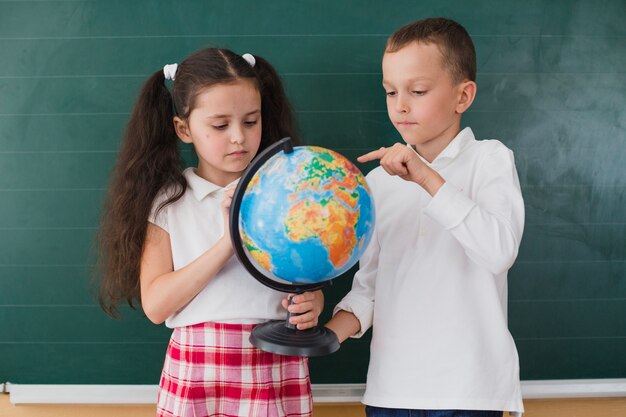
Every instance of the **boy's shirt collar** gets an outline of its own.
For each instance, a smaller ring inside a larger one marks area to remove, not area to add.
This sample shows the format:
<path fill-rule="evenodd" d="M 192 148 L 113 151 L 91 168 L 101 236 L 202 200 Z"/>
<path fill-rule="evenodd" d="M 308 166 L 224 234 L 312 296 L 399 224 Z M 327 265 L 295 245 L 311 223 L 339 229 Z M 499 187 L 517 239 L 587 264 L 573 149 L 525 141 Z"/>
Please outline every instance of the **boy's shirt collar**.
<path fill-rule="evenodd" d="M 455 137 L 434 160 L 431 164 L 415 151 L 412 146 L 407 144 L 420 158 L 423 162 L 432 167 L 442 168 L 457 157 L 467 145 L 476 140 L 475 137 L 470 127 L 466 127 L 458 133 Z"/>

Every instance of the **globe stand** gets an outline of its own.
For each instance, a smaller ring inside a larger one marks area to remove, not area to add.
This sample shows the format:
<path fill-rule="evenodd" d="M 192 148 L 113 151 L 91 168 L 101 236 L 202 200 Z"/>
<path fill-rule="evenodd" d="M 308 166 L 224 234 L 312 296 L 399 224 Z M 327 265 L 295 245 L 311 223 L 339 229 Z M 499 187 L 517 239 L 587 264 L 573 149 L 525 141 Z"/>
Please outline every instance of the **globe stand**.
<path fill-rule="evenodd" d="M 304 330 L 297 330 L 296 326 L 288 321 L 293 314 L 289 312 L 286 321 L 275 320 L 259 325 L 254 328 L 250 337 L 250 342 L 259 349 L 277 354 L 296 356 L 320 356 L 332 353 L 339 349 L 340 346 L 336 334 L 328 328 L 319 326 Z M 290 305 L 293 304 L 290 297 Z"/>
<path fill-rule="evenodd" d="M 289 320 L 292 314 L 288 313 L 286 321 L 276 320 L 255 326 L 250 337 L 250 342 L 259 349 L 276 354 L 295 356 L 317 356 L 329 354 L 338 350 L 340 346 L 336 334 L 326 327 L 320 326 L 304 330 L 298 330 Z M 288 154 L 293 152 L 293 147 L 290 138 L 283 138 L 260 153 L 243 174 L 235 190 L 230 210 L 230 222 L 229 227 L 235 253 L 246 269 L 261 283 L 271 288 L 282 292 L 300 294 L 306 291 L 314 291 L 330 285 L 333 280 L 312 284 L 289 284 L 278 282 L 266 276 L 254 266 L 243 248 L 239 227 L 239 214 L 244 193 L 255 174 L 262 165 L 278 152 L 283 151 Z"/>

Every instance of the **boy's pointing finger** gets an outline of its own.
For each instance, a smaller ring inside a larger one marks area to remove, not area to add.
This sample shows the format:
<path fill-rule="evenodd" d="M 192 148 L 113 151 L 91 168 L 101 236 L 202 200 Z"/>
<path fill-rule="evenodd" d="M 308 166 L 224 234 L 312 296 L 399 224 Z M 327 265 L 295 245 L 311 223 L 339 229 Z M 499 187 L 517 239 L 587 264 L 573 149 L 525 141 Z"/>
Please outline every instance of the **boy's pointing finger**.
<path fill-rule="evenodd" d="M 380 149 L 370 152 L 357 158 L 357 161 L 362 163 L 367 162 L 378 159 L 382 159 L 385 155 L 387 151 L 387 149 L 388 148 L 382 147 Z"/>

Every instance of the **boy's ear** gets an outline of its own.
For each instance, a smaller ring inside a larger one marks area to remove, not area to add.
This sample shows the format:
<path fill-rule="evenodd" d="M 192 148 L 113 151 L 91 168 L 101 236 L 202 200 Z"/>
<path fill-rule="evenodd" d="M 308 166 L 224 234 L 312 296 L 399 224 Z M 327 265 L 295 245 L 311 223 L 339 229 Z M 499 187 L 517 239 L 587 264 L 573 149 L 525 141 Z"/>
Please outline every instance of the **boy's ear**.
<path fill-rule="evenodd" d="M 192 139 L 186 121 L 177 116 L 173 118 L 174 125 L 177 136 L 185 143 L 192 143 Z"/>
<path fill-rule="evenodd" d="M 476 95 L 477 86 L 474 81 L 463 81 L 459 86 L 459 99 L 456 108 L 456 112 L 460 114 L 464 113 L 472 104 Z"/>

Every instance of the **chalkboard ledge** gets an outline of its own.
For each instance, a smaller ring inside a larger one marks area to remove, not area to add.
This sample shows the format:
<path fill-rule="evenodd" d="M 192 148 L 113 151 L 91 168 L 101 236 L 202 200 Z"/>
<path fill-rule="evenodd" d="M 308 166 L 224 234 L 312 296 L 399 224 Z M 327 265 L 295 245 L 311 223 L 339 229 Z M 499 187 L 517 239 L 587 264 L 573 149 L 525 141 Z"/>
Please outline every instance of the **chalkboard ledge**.
<path fill-rule="evenodd" d="M 0 392 L 10 393 L 10 402 L 15 405 L 20 404 L 113 404 L 118 405 L 129 404 L 156 404 L 158 385 L 82 385 L 24 384 L 6 383 L 0 385 Z M 312 384 L 314 403 L 360 403 L 365 388 L 365 384 Z"/>
<path fill-rule="evenodd" d="M 6 382 L 0 385 L 0 393 L 10 394 L 10 402 L 15 405 L 21 404 L 155 404 L 158 390 L 157 385 L 66 385 L 18 384 Z M 522 381 L 523 399 L 558 398 L 620 397 L 626 396 L 626 379 L 586 379 L 584 380 L 548 380 Z M 359 403 L 364 392 L 365 384 L 312 384 L 314 403 Z"/>

